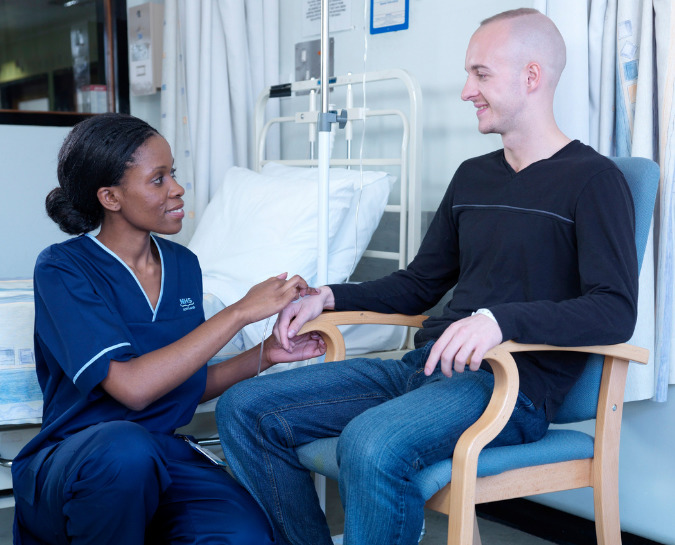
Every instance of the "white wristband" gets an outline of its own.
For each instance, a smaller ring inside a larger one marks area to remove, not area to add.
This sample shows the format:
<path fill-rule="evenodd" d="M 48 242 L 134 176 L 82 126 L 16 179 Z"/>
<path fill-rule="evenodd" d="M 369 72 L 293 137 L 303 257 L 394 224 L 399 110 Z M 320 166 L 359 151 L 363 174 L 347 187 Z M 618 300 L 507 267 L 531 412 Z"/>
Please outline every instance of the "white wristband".
<path fill-rule="evenodd" d="M 480 308 L 473 312 L 472 315 L 479 314 L 485 315 L 496 323 L 498 323 L 492 312 L 488 309 L 484 308 Z"/>

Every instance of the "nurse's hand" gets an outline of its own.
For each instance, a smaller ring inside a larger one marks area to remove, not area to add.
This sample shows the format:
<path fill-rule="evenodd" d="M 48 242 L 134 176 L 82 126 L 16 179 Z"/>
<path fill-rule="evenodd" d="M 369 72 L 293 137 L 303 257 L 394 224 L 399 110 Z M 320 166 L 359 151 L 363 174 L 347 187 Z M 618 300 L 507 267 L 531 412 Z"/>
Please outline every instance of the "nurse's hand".
<path fill-rule="evenodd" d="M 272 334 L 264 343 L 263 353 L 266 361 L 271 365 L 284 362 L 302 361 L 320 356 L 324 354 L 326 350 L 326 346 L 320 334 L 316 332 L 312 332 L 297 336 L 291 342 L 291 351 L 286 351 Z"/>
<path fill-rule="evenodd" d="M 306 295 L 318 293 L 317 289 L 309 287 L 304 279 L 297 275 L 287 280 L 287 273 L 283 273 L 275 277 L 272 277 L 252 287 L 244 297 L 235 304 L 243 311 L 246 323 L 253 323 L 278 313 L 291 302 Z"/>

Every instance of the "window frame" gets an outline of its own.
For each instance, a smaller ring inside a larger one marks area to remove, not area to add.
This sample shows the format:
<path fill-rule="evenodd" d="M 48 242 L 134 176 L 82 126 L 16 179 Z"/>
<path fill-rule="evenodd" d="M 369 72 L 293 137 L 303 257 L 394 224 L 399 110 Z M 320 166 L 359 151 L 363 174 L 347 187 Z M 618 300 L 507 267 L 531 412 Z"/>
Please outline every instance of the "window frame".
<path fill-rule="evenodd" d="M 104 63 L 105 77 L 107 89 L 107 111 L 130 113 L 128 63 L 127 15 L 125 0 L 95 0 L 103 12 L 103 36 L 105 55 Z M 97 115 L 93 113 L 44 111 L 37 112 L 9 109 L 0 109 L 0 125 L 28 125 L 65 127 L 72 126 L 85 119 Z"/>

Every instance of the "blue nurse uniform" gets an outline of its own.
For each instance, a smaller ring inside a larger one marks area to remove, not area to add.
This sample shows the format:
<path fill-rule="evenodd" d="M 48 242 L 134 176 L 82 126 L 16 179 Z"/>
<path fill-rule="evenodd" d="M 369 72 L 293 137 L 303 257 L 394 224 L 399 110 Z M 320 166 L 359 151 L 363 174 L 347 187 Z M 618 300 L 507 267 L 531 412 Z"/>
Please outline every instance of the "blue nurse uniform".
<path fill-rule="evenodd" d="M 184 247 L 158 237 L 152 237 L 161 258 L 162 274 L 160 298 L 154 309 L 134 274 L 118 257 L 94 237 L 87 234 L 47 248 L 39 255 L 35 269 L 35 352 L 37 376 L 45 398 L 41 432 L 17 455 L 12 468 L 15 499 L 15 544 L 107 543 L 127 545 L 149 543 L 267 544 L 273 542 L 267 518 L 250 496 L 220 467 L 192 448 L 182 436 L 174 435 L 176 429 L 189 423 L 205 390 L 206 365 L 179 386 L 141 411 L 132 411 L 107 394 L 100 384 L 107 374 L 110 360 L 125 361 L 165 346 L 186 335 L 203 322 L 201 271 L 196 256 Z"/>

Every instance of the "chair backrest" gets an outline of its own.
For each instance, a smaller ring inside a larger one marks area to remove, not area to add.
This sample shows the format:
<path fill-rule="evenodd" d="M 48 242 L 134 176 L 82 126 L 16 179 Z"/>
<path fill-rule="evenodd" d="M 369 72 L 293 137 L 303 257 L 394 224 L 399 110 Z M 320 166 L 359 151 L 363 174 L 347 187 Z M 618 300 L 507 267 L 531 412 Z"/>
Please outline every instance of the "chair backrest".
<path fill-rule="evenodd" d="M 659 167 L 654 161 L 645 158 L 631 157 L 612 157 L 618 168 L 622 171 L 631 191 L 634 204 L 636 224 L 635 237 L 638 261 L 638 270 L 640 270 L 650 229 L 656 195 L 659 183 L 660 172 Z M 554 420 L 555 423 L 566 423 L 591 419 L 595 418 L 603 366 L 603 357 L 594 355 L 589 357 L 587 364 L 581 376 L 567 395 Z"/>

